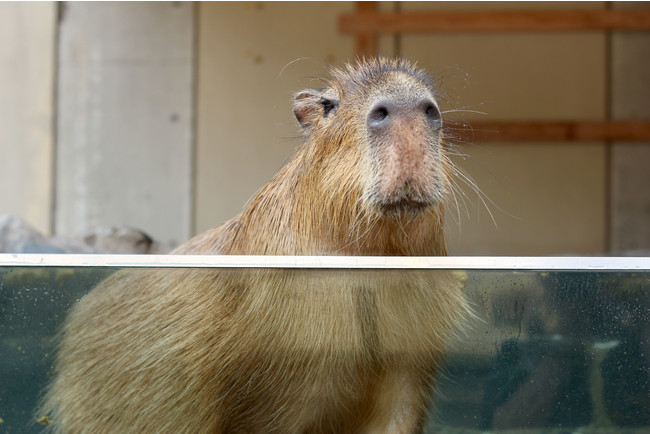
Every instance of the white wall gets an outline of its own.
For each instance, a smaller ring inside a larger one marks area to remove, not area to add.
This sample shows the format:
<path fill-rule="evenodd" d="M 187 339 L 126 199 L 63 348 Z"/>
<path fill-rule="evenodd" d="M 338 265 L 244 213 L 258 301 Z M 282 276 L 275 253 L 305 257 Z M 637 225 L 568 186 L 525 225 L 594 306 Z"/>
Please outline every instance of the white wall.
<path fill-rule="evenodd" d="M 296 2 L 246 3 L 206 2 L 199 4 L 197 140 L 197 183 L 196 230 L 201 231 L 221 223 L 238 213 L 249 198 L 274 175 L 300 142 L 301 134 L 292 112 L 292 95 L 301 89 L 323 87 L 317 78 L 326 76 L 327 64 L 340 64 L 353 55 L 353 39 L 337 33 L 337 16 L 352 9 L 352 3 Z"/>
<path fill-rule="evenodd" d="M 0 214 L 15 214 L 20 215 L 41 231 L 47 233 L 51 231 L 52 181 L 53 158 L 54 85 L 56 18 L 56 6 L 52 3 L 0 2 Z"/>

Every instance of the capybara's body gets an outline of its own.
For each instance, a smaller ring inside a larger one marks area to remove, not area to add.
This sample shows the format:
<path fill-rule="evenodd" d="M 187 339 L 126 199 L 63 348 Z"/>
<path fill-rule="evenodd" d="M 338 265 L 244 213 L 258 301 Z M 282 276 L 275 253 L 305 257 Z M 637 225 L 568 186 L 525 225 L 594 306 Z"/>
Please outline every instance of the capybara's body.
<path fill-rule="evenodd" d="M 172 270 L 134 270 L 118 272 L 99 285 L 72 309 L 62 332 L 54 379 L 43 404 L 54 431 L 69 433 L 112 433 L 365 432 L 418 432 L 422 428 L 433 385 L 433 375 L 447 339 L 467 311 L 459 283 L 444 271 L 180 269 Z M 336 71 L 325 89 L 297 93 L 294 112 L 308 137 L 293 159 L 267 184 L 237 217 L 188 241 L 174 253 L 211 254 L 336 255 L 445 255 L 442 202 L 448 190 L 451 166 L 443 144 L 440 114 L 430 81 L 425 74 L 403 61 L 369 60 Z"/>

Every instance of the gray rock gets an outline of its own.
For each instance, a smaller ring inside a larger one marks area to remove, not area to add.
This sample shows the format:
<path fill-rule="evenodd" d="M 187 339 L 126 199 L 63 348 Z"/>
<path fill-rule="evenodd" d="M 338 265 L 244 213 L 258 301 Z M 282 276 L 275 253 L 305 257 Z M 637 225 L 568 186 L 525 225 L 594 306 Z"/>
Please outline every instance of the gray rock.
<path fill-rule="evenodd" d="M 144 232 L 139 230 L 127 227 L 99 227 L 94 231 L 78 237 L 61 237 L 57 236 L 49 238 L 39 232 L 23 219 L 13 215 L 1 215 L 0 220 L 0 252 L 9 253 L 80 253 L 85 254 L 102 253 L 107 254 L 111 253 L 118 254 L 151 254 L 162 253 L 160 245 Z"/>
<path fill-rule="evenodd" d="M 0 252 L 15 253 L 63 253 L 64 251 L 49 242 L 47 238 L 24 220 L 18 216 L 12 215 L 2 215 L 0 218 Z"/>
<path fill-rule="evenodd" d="M 78 238 L 63 238 L 59 237 L 52 239 L 53 243 L 65 249 L 70 252 L 81 253 L 103 253 L 126 254 L 152 254 L 159 253 L 160 249 L 160 245 L 144 232 L 139 230 L 127 227 L 111 227 L 107 226 L 97 228 L 92 232 Z"/>

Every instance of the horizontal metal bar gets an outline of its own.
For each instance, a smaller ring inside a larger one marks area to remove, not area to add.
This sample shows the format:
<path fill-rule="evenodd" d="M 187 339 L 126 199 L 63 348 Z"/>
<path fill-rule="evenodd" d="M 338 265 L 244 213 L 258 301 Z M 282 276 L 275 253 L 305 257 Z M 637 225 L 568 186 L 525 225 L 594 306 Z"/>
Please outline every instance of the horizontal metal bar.
<path fill-rule="evenodd" d="M 158 268 L 267 268 L 290 269 L 433 269 L 462 270 L 524 270 L 601 271 L 650 271 L 650 257 L 521 257 L 495 256 L 402 257 L 334 256 L 258 256 L 218 255 L 117 255 L 83 254 L 0 254 L 0 267 L 100 267 L 123 268 L 145 267 Z"/>

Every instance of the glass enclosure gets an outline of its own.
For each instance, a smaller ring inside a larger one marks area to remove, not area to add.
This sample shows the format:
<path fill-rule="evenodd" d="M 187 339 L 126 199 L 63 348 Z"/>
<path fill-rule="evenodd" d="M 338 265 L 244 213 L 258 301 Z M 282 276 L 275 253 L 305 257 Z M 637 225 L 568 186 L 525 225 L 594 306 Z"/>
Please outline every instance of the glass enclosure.
<path fill-rule="evenodd" d="M 190 257 L 104 257 L 102 261 L 83 258 L 61 259 L 56 255 L 0 255 L 0 432 L 15 433 L 41 432 L 35 408 L 51 373 L 54 338 L 72 304 L 113 273 L 153 272 L 171 276 L 180 269 L 193 271 L 197 277 L 221 270 L 243 275 L 260 271 L 286 270 L 322 281 L 336 273 L 337 278 L 363 276 L 362 282 L 376 282 L 398 278 L 407 281 L 417 272 L 419 280 L 436 279 L 451 269 L 475 315 L 462 318 L 460 331 L 449 339 L 445 360 L 437 373 L 434 398 L 425 432 L 438 433 L 532 432 L 536 433 L 591 432 L 650 433 L 650 258 L 538 258 L 415 258 L 335 259 L 237 258 L 209 257 L 200 260 Z"/>

